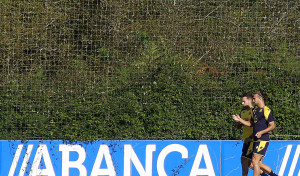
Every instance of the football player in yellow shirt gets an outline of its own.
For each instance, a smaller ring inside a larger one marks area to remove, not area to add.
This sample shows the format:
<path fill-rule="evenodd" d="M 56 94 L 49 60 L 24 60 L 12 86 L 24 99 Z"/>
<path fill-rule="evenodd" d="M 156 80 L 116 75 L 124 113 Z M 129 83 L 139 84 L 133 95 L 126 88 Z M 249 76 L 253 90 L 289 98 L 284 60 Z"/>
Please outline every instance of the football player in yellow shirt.
<path fill-rule="evenodd" d="M 246 126 L 239 122 L 237 122 L 237 126 L 238 128 L 242 128 L 242 135 L 243 145 L 241 158 L 242 172 L 242 176 L 247 176 L 249 171 L 249 167 L 253 169 L 252 165 L 251 164 L 253 152 L 253 127 L 251 126 Z M 241 97 L 243 108 L 240 114 L 240 117 L 244 120 L 250 122 L 253 118 L 253 97 L 251 93 L 244 93 Z M 233 119 L 235 115 L 233 115 Z"/>

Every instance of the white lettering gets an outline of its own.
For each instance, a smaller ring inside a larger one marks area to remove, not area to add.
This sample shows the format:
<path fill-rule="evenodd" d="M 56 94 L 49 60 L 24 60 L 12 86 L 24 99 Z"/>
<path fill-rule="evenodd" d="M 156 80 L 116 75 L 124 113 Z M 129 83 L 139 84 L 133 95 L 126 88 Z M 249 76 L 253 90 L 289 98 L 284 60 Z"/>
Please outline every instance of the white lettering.
<path fill-rule="evenodd" d="M 61 153 L 61 175 L 65 176 L 74 175 L 69 171 L 72 169 L 78 169 L 78 176 L 86 176 L 89 171 L 90 176 L 118 176 L 115 167 L 118 167 L 114 164 L 109 146 L 106 143 L 99 146 L 97 155 L 92 169 L 88 171 L 85 166 L 84 163 L 86 159 L 86 150 L 80 145 L 70 145 L 62 144 L 58 146 Z M 55 176 L 52 162 L 46 144 L 40 144 L 37 148 L 35 156 L 33 152 L 34 144 L 26 145 L 19 144 L 16 150 L 10 168 L 8 175 L 6 169 L 4 175 L 12 176 L 16 175 L 21 176 L 27 175 L 32 176 Z M 156 145 L 154 144 L 146 145 L 144 154 L 137 155 L 136 151 L 140 151 L 142 154 L 142 150 L 134 148 L 131 144 L 124 144 L 124 158 L 116 158 L 121 155 L 123 155 L 118 153 L 114 156 L 117 163 L 123 159 L 124 166 L 123 175 L 128 176 L 135 175 L 135 172 L 142 176 L 152 176 L 154 171 L 156 172 L 153 168 L 153 155 L 156 150 Z M 184 172 L 190 172 L 189 176 L 216 176 L 208 147 L 206 144 L 200 144 L 198 148 L 196 155 L 191 168 L 184 168 Z M 300 176 L 300 171 L 298 167 L 300 156 L 300 145 L 295 145 L 296 149 L 291 145 L 287 145 L 278 175 L 281 176 L 285 175 L 290 176 Z M 177 152 L 181 154 L 177 159 L 171 159 L 175 161 L 181 159 L 188 158 L 189 151 L 187 150 L 186 146 L 178 144 L 170 144 L 161 150 L 157 158 L 157 175 L 160 176 L 167 176 L 165 165 L 166 159 L 169 154 L 173 152 Z M 71 154 L 73 152 L 77 152 L 78 158 L 74 160 Z M 175 164 L 176 162 L 171 161 L 171 164 Z M 29 163 L 32 163 L 31 169 Z M 30 174 L 26 173 L 27 170 Z"/>
<path fill-rule="evenodd" d="M 23 161 L 19 175 L 20 176 L 24 176 L 26 168 L 27 168 L 27 166 L 31 153 L 32 153 L 33 145 L 28 145 L 25 156 Z"/>
<path fill-rule="evenodd" d="M 18 145 L 18 148 L 17 149 L 12 163 L 10 169 L 8 176 L 13 176 L 17 166 L 20 156 L 20 155 L 22 151 L 23 145 Z"/>
<path fill-rule="evenodd" d="M 31 170 L 29 175 L 32 176 L 42 175 L 55 176 L 55 174 L 51 160 L 49 154 L 47 147 L 48 146 L 44 144 L 40 144 L 38 148 L 33 162 Z M 43 157 L 46 169 L 39 169 L 39 166 L 41 162 L 42 157 Z"/>
<path fill-rule="evenodd" d="M 300 153 L 300 145 L 298 145 L 293 159 L 290 169 L 288 176 L 293 176 L 294 174 L 295 168 L 298 161 L 298 160 Z M 300 170 L 299 168 L 298 176 L 300 176 Z"/>
<path fill-rule="evenodd" d="M 80 176 L 85 176 L 87 175 L 87 171 L 83 163 L 84 162 L 86 157 L 86 153 L 84 149 L 79 145 L 66 145 L 62 144 L 64 145 L 59 145 L 59 151 L 62 151 L 62 175 L 65 176 L 69 176 L 69 168 L 76 168 L 79 170 Z M 68 153 L 72 151 L 78 153 L 78 157 L 77 161 L 70 161 L 70 153 Z"/>
<path fill-rule="evenodd" d="M 133 146 L 126 144 L 128 145 L 124 145 L 124 176 L 125 174 L 127 176 L 132 175 L 132 169 L 131 160 L 132 162 L 136 168 L 140 176 L 152 176 L 153 151 L 157 150 L 156 149 L 156 145 L 147 145 L 146 148 L 145 169 L 143 167 L 135 152 L 132 147 Z"/>
<path fill-rule="evenodd" d="M 283 176 L 287 163 L 291 152 L 292 146 L 293 145 L 288 145 L 285 153 L 281 167 L 278 175 L 281 176 Z"/>
<path fill-rule="evenodd" d="M 106 175 L 112 176 L 116 176 L 116 173 L 112 160 L 109 150 L 109 147 L 106 145 L 100 145 L 96 159 L 91 173 L 91 176 Z M 104 157 L 106 162 L 107 168 L 108 169 L 100 169 L 100 166 L 102 162 L 103 158 Z"/>
<path fill-rule="evenodd" d="M 170 153 L 175 151 L 181 153 L 183 159 L 184 158 L 188 158 L 188 151 L 186 147 L 182 145 L 178 144 L 172 144 L 167 146 L 160 152 L 160 153 L 157 160 L 157 169 L 159 176 L 167 176 L 166 171 L 165 173 L 164 163 L 166 156 Z"/>
<path fill-rule="evenodd" d="M 207 146 L 208 145 L 199 145 L 199 146 L 193 165 L 191 171 L 190 176 L 205 175 L 211 176 L 215 176 L 215 174 L 211 159 Z M 203 156 L 207 168 L 205 169 L 199 169 L 200 164 L 202 159 Z"/>

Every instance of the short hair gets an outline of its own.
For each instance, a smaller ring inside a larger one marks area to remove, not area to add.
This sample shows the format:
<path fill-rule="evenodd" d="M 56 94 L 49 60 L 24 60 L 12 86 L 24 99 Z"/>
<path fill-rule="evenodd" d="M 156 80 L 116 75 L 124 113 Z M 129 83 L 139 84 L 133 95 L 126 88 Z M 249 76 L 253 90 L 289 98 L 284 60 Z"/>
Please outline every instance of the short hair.
<path fill-rule="evenodd" d="M 253 99 L 253 97 L 252 93 L 247 92 L 247 93 L 242 94 L 241 98 L 246 97 L 248 99 Z"/>
<path fill-rule="evenodd" d="M 263 91 L 259 91 L 254 94 L 256 94 L 263 98 L 263 99 L 265 103 L 268 99 L 268 95 L 267 94 L 262 92 Z"/>

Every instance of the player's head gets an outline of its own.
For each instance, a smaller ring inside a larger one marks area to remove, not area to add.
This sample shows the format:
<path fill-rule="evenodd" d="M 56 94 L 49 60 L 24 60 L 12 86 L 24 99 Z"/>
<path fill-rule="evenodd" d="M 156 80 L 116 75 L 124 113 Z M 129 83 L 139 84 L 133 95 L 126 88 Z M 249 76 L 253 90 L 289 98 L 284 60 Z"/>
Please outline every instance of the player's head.
<path fill-rule="evenodd" d="M 268 95 L 264 93 L 263 93 L 260 91 L 259 91 L 255 93 L 253 97 L 253 102 L 257 105 L 263 103 L 265 103 L 268 99 Z"/>
<path fill-rule="evenodd" d="M 253 98 L 253 97 L 251 93 L 245 93 L 241 96 L 242 100 L 242 105 L 245 107 L 251 107 L 252 106 Z"/>

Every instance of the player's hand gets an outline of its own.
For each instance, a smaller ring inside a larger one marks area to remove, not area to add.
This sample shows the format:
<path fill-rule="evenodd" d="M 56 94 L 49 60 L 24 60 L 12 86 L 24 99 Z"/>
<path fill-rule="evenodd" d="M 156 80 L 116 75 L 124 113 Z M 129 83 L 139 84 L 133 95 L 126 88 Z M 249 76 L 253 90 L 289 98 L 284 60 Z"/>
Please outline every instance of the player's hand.
<path fill-rule="evenodd" d="M 240 119 L 240 116 L 238 115 L 232 115 L 233 120 L 237 121 L 238 123 Z"/>
<path fill-rule="evenodd" d="M 262 134 L 262 132 L 258 132 L 258 134 L 257 132 L 255 136 L 258 138 L 261 138 Z"/>

